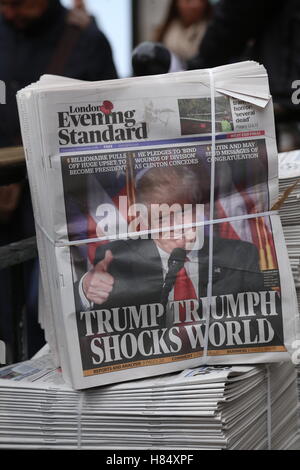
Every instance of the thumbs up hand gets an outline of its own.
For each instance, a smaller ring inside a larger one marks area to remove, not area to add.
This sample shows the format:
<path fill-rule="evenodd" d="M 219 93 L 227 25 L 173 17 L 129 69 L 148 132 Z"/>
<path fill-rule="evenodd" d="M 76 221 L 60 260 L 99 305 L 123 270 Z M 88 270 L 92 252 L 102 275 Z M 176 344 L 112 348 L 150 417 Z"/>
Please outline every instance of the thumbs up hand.
<path fill-rule="evenodd" d="M 108 298 L 113 287 L 114 282 L 114 278 L 107 272 L 110 264 L 112 262 L 113 258 L 112 252 L 110 250 L 106 250 L 104 258 L 100 262 L 95 265 L 93 269 L 88 272 L 83 279 L 83 289 L 84 293 L 88 300 L 95 303 L 100 305 L 105 302 Z"/>

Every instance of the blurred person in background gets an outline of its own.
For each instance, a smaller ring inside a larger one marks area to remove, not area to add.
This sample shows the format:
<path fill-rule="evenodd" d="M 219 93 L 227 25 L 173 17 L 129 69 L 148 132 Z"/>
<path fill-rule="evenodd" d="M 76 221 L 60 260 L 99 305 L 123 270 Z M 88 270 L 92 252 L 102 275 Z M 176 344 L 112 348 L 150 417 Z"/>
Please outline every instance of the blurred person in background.
<path fill-rule="evenodd" d="M 293 104 L 291 97 L 293 92 L 292 83 L 300 78 L 300 0 L 253 0 L 249 1 L 233 0 L 220 0 L 214 10 L 214 15 L 205 35 L 200 43 L 197 55 L 188 62 L 188 69 L 215 67 L 240 60 L 249 59 L 255 60 L 261 63 L 266 67 L 269 78 L 270 90 L 273 98 L 277 128 L 288 122 L 289 131 L 291 139 L 290 148 L 281 146 L 281 150 L 289 150 L 300 147 L 299 129 L 300 117 L 299 105 Z M 295 131 L 293 136 L 290 130 L 294 127 Z"/>
<path fill-rule="evenodd" d="M 15 145 L 21 143 L 15 96 L 17 91 L 38 79 L 43 73 L 51 73 L 84 80 L 102 80 L 116 78 L 116 72 L 109 43 L 103 33 L 99 31 L 93 18 L 88 15 L 83 9 L 82 2 L 77 3 L 80 7 L 70 11 L 66 9 L 61 5 L 59 0 L 0 0 L 0 79 L 4 81 L 6 85 L 7 104 L 1 107 L 0 134 L 0 147 Z"/>
<path fill-rule="evenodd" d="M 180 59 L 184 61 L 191 58 L 196 55 L 200 43 L 206 31 L 209 20 L 211 16 L 211 6 L 208 0 L 172 0 L 164 23 L 158 29 L 154 37 L 154 41 L 159 42 L 163 44 Z"/>
<path fill-rule="evenodd" d="M 37 80 L 45 72 L 83 80 L 101 80 L 117 78 L 115 67 L 110 46 L 105 36 L 97 27 L 95 21 L 85 10 L 83 0 L 75 0 L 73 10 L 67 10 L 61 5 L 59 0 L 0 0 L 0 79 L 6 84 L 6 104 L 0 106 L 0 148 L 22 144 L 16 101 L 17 91 Z M 30 356 L 36 352 L 44 342 L 43 336 L 37 321 L 38 263 L 36 259 L 22 265 L 22 279 L 17 282 L 12 269 L 0 270 L 0 339 L 6 342 L 7 362 L 23 359 L 14 355 L 13 346 L 16 325 L 13 320 L 16 308 L 26 308 L 26 328 L 28 332 L 28 341 L 27 355 Z M 28 182 L 24 181 L 0 187 L 0 245 L 5 245 L 34 235 L 34 224 Z"/>

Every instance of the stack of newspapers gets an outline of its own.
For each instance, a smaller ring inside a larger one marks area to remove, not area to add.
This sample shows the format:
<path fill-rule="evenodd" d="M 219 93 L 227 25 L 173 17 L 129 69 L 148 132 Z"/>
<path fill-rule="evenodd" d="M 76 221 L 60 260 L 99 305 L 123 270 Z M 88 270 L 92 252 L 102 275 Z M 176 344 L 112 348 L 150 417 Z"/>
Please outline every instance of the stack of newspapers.
<path fill-rule="evenodd" d="M 272 101 L 269 93 L 268 78 L 263 66 L 251 61 L 209 69 L 156 76 L 87 83 L 48 75 L 18 93 L 18 105 L 35 217 L 41 273 L 41 320 L 56 366 L 61 366 L 64 380 L 76 390 L 176 372 L 203 365 L 263 364 L 290 361 L 296 339 L 297 309 L 296 293 L 279 215 L 271 209 L 278 199 L 278 158 L 275 138 Z M 249 387 L 265 387 L 261 366 L 248 369 L 258 374 Z M 237 421 L 240 411 L 237 401 L 232 419 Z M 229 427 L 232 420 L 224 410 Z M 238 437 L 231 435 L 232 446 Z"/>
<path fill-rule="evenodd" d="M 297 365 L 298 377 L 298 392 L 300 401 L 300 311 L 300 221 L 299 217 L 300 211 L 300 150 L 279 153 L 279 189 L 284 201 L 280 209 L 280 213 L 291 266 L 295 283 L 298 303 L 298 313 L 299 313 L 297 329 L 298 339 L 295 343 L 294 361 Z"/>
<path fill-rule="evenodd" d="M 61 372 L 54 367 L 51 357 L 45 355 L 36 359 L 0 369 L 0 448 L 37 449 L 194 449 L 216 450 L 221 449 L 295 449 L 298 429 L 297 412 L 297 393 L 294 366 L 288 363 L 254 366 L 201 367 L 167 375 L 81 391 L 74 391 L 63 380 Z"/>
<path fill-rule="evenodd" d="M 279 189 L 281 194 L 286 197 L 280 210 L 280 214 L 289 257 L 295 283 L 297 293 L 298 305 L 300 311 L 300 150 L 279 153 Z"/>

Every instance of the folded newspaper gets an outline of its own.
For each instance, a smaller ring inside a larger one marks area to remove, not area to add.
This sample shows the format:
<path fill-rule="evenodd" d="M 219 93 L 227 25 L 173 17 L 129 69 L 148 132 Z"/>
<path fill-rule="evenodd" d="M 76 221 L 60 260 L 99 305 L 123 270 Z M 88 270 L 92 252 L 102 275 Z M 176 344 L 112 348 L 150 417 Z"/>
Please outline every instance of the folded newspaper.
<path fill-rule="evenodd" d="M 296 289 L 300 288 L 300 150 L 296 150 L 279 154 L 279 190 L 284 201 L 280 208 L 280 215 L 283 227 L 283 230 L 286 242 L 292 270 L 295 282 Z"/>
<path fill-rule="evenodd" d="M 298 338 L 295 343 L 295 350 L 292 358 L 294 363 L 297 364 L 298 382 L 298 394 L 300 399 L 300 308 L 300 222 L 299 218 L 300 210 L 300 150 L 296 150 L 288 152 L 279 153 L 279 188 L 283 202 L 280 208 L 280 214 L 281 218 L 291 266 L 295 283 L 298 303 L 298 325 L 297 332 Z"/>
<path fill-rule="evenodd" d="M 295 369 L 291 363 L 244 366 L 205 366 L 167 375 L 82 391 L 75 391 L 64 382 L 60 370 L 55 369 L 51 357 L 45 355 L 35 359 L 0 369 L 0 448 L 35 449 L 197 449 L 217 450 L 222 449 L 297 449 L 297 435 L 298 431 L 296 378 Z"/>
<path fill-rule="evenodd" d="M 101 82 L 81 82 L 48 75 L 18 93 L 19 110 L 35 216 L 42 280 L 42 323 L 57 364 L 61 365 L 65 380 L 78 389 L 172 372 L 202 364 L 226 364 L 275 362 L 289 359 L 295 337 L 297 311 L 296 294 L 279 216 L 272 208 L 278 197 L 278 159 L 274 129 L 273 110 L 265 68 L 254 62 L 243 62 L 213 69 Z"/>

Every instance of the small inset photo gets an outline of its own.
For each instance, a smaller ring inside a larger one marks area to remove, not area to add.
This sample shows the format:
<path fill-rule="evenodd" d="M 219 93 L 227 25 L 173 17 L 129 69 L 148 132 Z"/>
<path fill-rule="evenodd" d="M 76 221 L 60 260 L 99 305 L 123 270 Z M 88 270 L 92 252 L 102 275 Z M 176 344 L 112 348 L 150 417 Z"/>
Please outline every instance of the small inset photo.
<path fill-rule="evenodd" d="M 200 134 L 206 134 L 211 133 L 212 129 L 211 122 L 211 102 L 210 98 L 190 98 L 186 99 L 178 99 L 178 104 L 181 129 L 181 135 Z M 233 121 L 229 98 L 225 96 L 220 96 L 215 98 L 216 132 L 230 132 L 234 130 Z"/>

